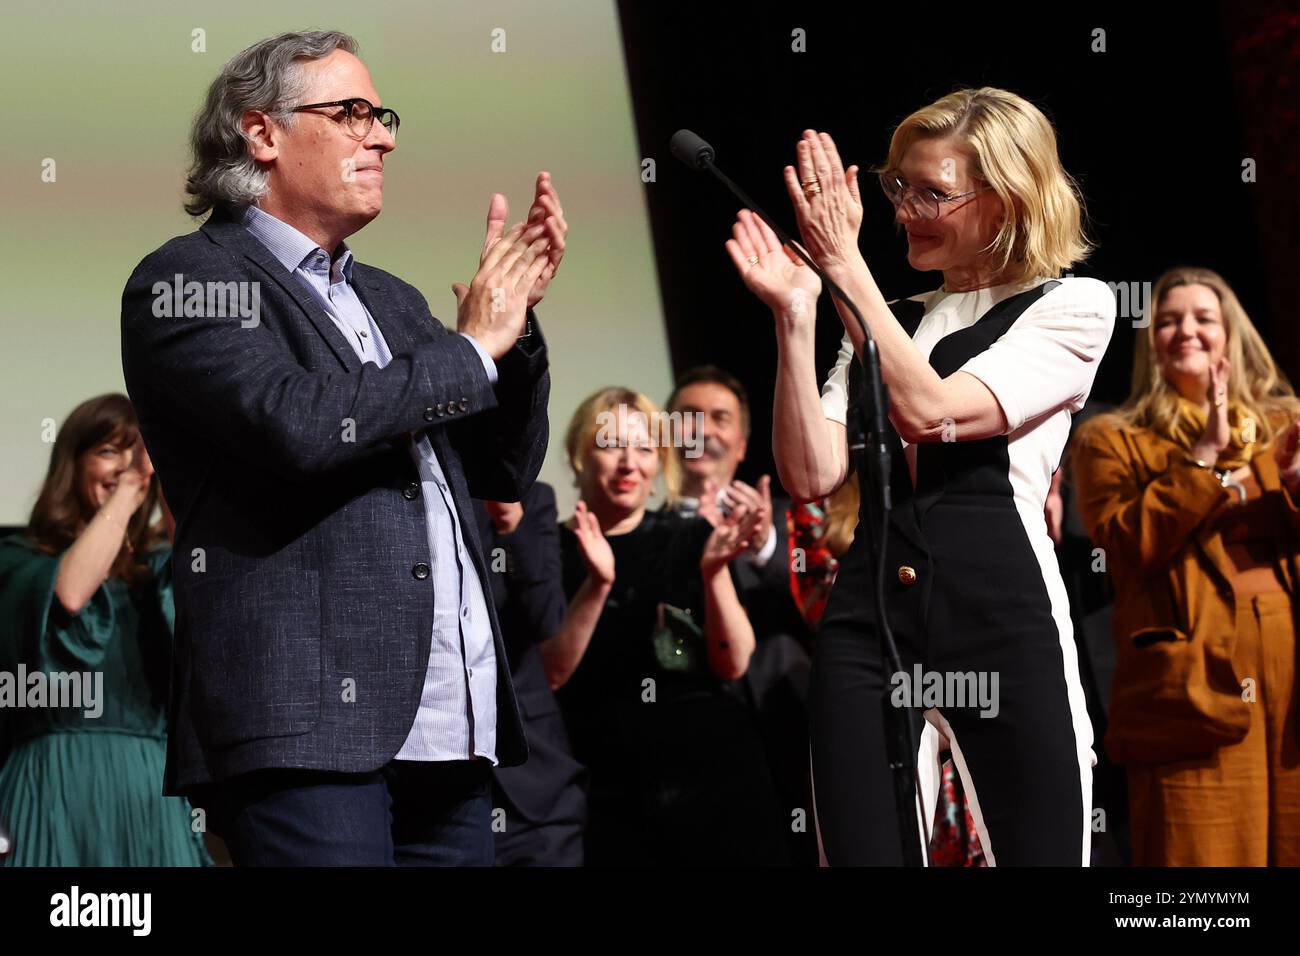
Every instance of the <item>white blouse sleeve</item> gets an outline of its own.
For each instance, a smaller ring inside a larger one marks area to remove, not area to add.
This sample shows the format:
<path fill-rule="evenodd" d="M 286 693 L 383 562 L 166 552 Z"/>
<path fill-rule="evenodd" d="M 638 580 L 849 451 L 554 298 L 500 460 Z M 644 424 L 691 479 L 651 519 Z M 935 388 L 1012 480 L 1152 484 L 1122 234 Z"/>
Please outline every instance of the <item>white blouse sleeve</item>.
<path fill-rule="evenodd" d="M 1086 401 L 1112 333 L 1116 315 L 1115 299 L 1107 284 L 1093 278 L 1068 277 L 1022 314 L 996 342 L 983 352 L 971 358 L 960 370 L 979 378 L 997 398 L 1008 420 L 1008 432 L 1064 406 L 1077 413 Z"/>
<path fill-rule="evenodd" d="M 855 359 L 851 338 L 846 331 L 834 366 L 821 390 L 821 401 L 825 417 L 842 425 L 846 425 L 848 396 L 848 375 L 851 362 Z"/>

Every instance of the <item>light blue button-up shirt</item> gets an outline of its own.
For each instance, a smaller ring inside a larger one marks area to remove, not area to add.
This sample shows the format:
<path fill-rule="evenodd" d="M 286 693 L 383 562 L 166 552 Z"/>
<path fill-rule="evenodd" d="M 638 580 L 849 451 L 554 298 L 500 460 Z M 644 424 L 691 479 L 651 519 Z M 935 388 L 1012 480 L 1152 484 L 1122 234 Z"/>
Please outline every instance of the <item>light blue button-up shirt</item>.
<path fill-rule="evenodd" d="M 395 759 L 429 761 L 467 760 L 478 755 L 496 764 L 496 656 L 483 587 L 470 557 L 448 483 L 426 434 L 420 432 L 417 439 L 408 439 L 408 447 L 420 475 L 425 510 L 435 605 L 431 649 L 418 713 L 411 731 Z M 250 205 L 244 216 L 244 225 L 319 302 L 362 361 L 385 367 L 392 358 L 383 334 L 351 285 L 353 255 L 344 243 L 334 261 L 315 242 L 288 224 Z M 479 353 L 493 385 L 498 373 L 489 353 L 470 336 L 466 336 Z"/>

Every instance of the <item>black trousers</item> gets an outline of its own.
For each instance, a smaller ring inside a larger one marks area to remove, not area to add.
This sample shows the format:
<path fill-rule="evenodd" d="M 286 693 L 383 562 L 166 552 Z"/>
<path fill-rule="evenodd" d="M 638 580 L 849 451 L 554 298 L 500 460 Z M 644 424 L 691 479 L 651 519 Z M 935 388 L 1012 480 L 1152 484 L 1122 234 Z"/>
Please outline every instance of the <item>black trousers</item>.
<path fill-rule="evenodd" d="M 1002 641 L 971 640 L 973 653 L 965 650 L 960 628 L 925 649 L 900 643 L 905 672 L 919 662 L 925 670 L 998 672 L 998 713 L 984 718 L 974 706 L 910 709 L 923 796 L 921 837 L 926 839 L 939 787 L 938 729 L 947 734 L 989 865 L 1086 865 L 1090 846 L 1091 738 L 1078 732 L 1078 701 L 1070 702 L 1058 633 L 1029 634 L 1008 626 Z M 863 618 L 855 624 L 843 618 L 828 623 L 815 640 L 811 688 L 811 743 L 814 799 L 820 842 L 829 865 L 901 865 L 903 861 L 892 778 L 887 762 L 881 693 L 888 687 L 875 630 Z"/>

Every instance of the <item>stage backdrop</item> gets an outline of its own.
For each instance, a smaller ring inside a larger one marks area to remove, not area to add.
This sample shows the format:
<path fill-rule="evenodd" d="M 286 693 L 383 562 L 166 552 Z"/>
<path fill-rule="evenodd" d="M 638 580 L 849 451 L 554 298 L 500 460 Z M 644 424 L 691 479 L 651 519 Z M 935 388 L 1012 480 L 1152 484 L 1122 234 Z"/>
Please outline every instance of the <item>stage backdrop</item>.
<path fill-rule="evenodd" d="M 603 384 L 628 384 L 662 401 L 670 386 L 669 363 L 615 8 L 612 3 L 550 4 L 516 2 L 359 4 L 320 0 L 291 13 L 284 6 L 238 0 L 218 4 L 156 0 L 113 3 L 8 0 L 0 49 L 0 83 L 10 96 L 9 127 L 0 142 L 0 270 L 3 274 L 4 400 L 0 424 L 0 524 L 24 524 L 50 457 L 42 423 L 61 423 L 78 401 L 124 387 L 120 366 L 119 323 L 121 287 L 140 259 L 167 239 L 198 227 L 181 209 L 189 124 L 209 84 L 227 59 L 256 40 L 291 29 L 340 29 L 356 37 L 380 95 L 402 118 L 398 149 L 387 160 L 385 212 L 350 242 L 360 260 L 382 267 L 419 287 L 445 325 L 456 326 L 451 282 L 470 280 L 482 242 L 486 209 L 492 191 L 507 193 L 513 220 L 526 213 L 538 169 L 552 172 L 572 231 L 563 270 L 539 311 L 552 352 L 551 450 L 541 477 L 556 485 L 564 516 L 575 499 L 561 447 L 568 416 L 583 396 Z"/>

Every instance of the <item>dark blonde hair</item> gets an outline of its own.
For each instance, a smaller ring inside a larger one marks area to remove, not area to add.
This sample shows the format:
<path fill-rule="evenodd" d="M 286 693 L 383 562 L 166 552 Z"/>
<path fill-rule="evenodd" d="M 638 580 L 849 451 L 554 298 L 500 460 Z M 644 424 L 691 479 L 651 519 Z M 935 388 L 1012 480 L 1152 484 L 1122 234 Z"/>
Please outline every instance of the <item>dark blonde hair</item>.
<path fill-rule="evenodd" d="M 138 422 L 129 397 L 111 392 L 83 402 L 72 411 L 58 431 L 44 482 L 30 515 L 26 536 L 43 552 L 53 555 L 61 554 L 76 541 L 80 523 L 94 516 L 85 512 L 79 493 L 80 464 L 82 456 L 107 443 L 123 450 L 133 447 L 140 439 Z M 152 477 L 143 503 L 130 518 L 122 547 L 109 572 L 135 586 L 150 577 L 148 566 L 136 562 L 165 538 L 161 526 L 151 523 L 151 518 L 161 499 L 157 474 Z"/>
<path fill-rule="evenodd" d="M 1280 414 L 1294 415 L 1300 405 L 1286 376 L 1277 366 L 1263 340 L 1230 286 L 1219 274 L 1207 268 L 1180 266 L 1167 271 L 1158 278 L 1152 291 L 1143 332 L 1136 339 L 1131 391 L 1124 405 L 1112 414 L 1131 426 L 1164 431 L 1176 415 L 1178 393 L 1162 374 L 1155 342 L 1156 318 L 1165 297 L 1172 289 L 1189 285 L 1202 285 L 1211 289 L 1218 298 L 1225 329 L 1225 354 L 1230 362 L 1227 401 L 1241 405 L 1256 422 L 1258 442 L 1262 445 L 1272 440 L 1276 430 L 1271 418 Z"/>
<path fill-rule="evenodd" d="M 599 420 L 602 413 L 613 412 L 621 405 L 646 416 L 649 427 L 661 411 L 646 395 L 625 387 L 609 386 L 599 390 L 583 400 L 569 422 L 565 436 L 565 450 L 576 484 L 584 469 L 584 457 L 593 446 L 600 427 Z M 656 447 L 664 489 L 665 504 L 671 505 L 676 499 L 675 489 L 680 487 L 678 458 L 670 444 L 660 441 Z"/>
<path fill-rule="evenodd" d="M 1018 282 L 1042 276 L 1057 277 L 1089 254 L 1092 248 L 1084 227 L 1085 213 L 1081 191 L 1060 163 L 1054 127 L 1042 112 L 1029 101 L 1004 89 L 988 87 L 976 89 L 959 89 L 912 113 L 898 125 L 891 138 L 886 165 L 876 171 L 897 170 L 908 148 L 918 139 L 957 137 L 974 156 L 972 175 L 991 186 L 1002 202 L 1004 219 L 996 235 L 985 251 L 995 272 L 1006 282 Z"/>

